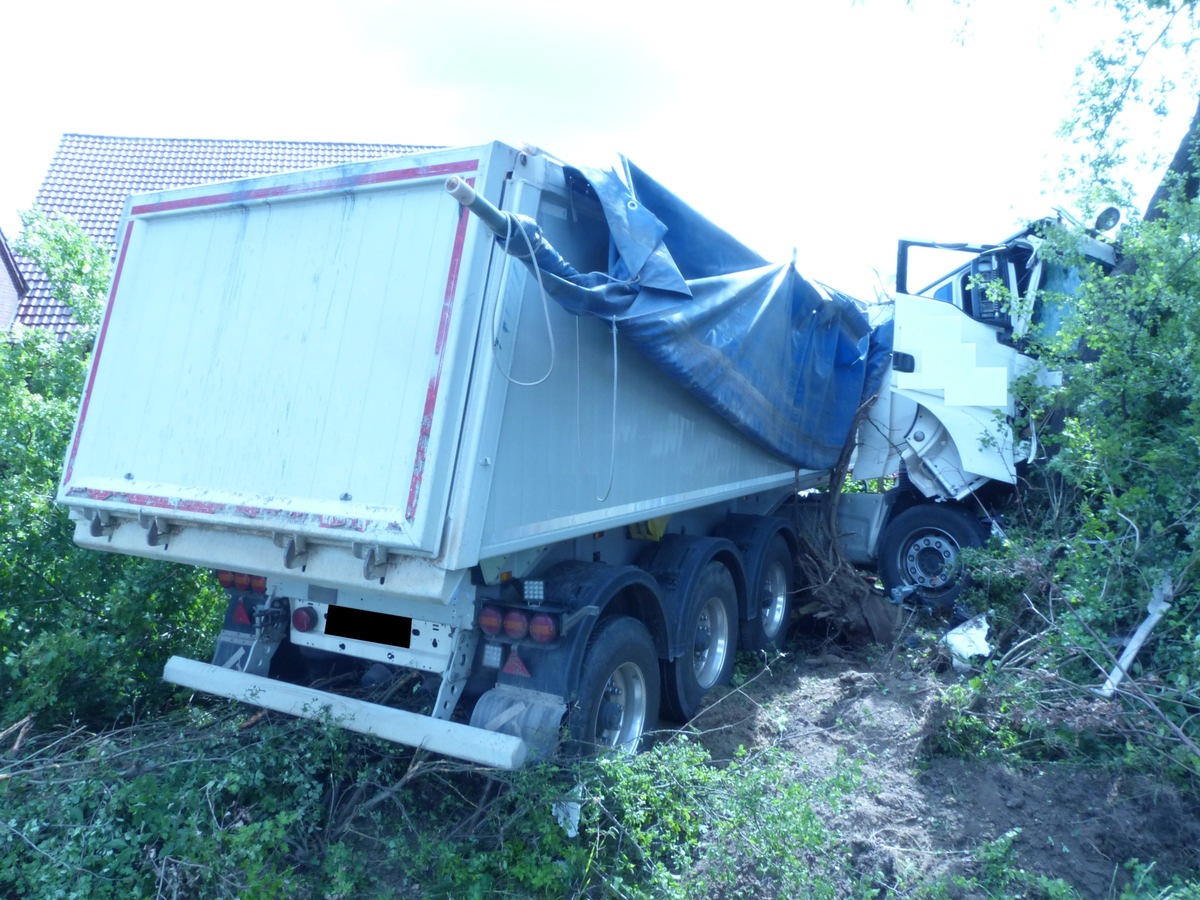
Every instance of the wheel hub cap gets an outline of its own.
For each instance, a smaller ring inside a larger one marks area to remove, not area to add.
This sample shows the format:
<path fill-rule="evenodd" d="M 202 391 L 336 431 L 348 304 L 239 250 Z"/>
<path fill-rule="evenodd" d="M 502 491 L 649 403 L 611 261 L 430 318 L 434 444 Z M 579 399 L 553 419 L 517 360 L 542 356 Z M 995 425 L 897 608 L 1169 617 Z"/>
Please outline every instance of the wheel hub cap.
<path fill-rule="evenodd" d="M 955 573 L 958 567 L 958 546 L 943 535 L 924 535 L 913 541 L 904 557 L 905 572 L 912 583 L 920 587 L 935 588 L 943 586 Z"/>

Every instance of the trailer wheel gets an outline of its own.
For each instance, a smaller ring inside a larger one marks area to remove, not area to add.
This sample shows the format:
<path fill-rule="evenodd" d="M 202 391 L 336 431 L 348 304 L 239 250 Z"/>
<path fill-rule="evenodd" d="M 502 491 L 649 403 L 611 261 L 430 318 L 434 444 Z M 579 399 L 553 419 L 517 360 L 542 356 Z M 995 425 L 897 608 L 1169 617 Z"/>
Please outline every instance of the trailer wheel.
<path fill-rule="evenodd" d="M 979 547 L 983 545 L 985 536 L 982 526 L 959 508 L 924 503 L 910 508 L 898 514 L 886 527 L 880 540 L 879 571 L 886 589 L 912 595 L 938 609 L 950 609 L 966 587 L 959 551 L 965 547 Z"/>
<path fill-rule="evenodd" d="M 785 641 L 792 608 L 792 596 L 794 581 L 794 565 L 792 555 L 787 543 L 782 536 L 777 534 L 772 538 L 765 551 L 759 569 L 759 578 L 756 591 L 752 585 L 751 601 L 759 604 L 756 618 L 740 622 L 741 648 L 752 651 L 779 648 Z"/>
<path fill-rule="evenodd" d="M 718 561 L 711 561 L 699 574 L 689 594 L 684 613 L 686 650 L 678 658 L 663 664 L 664 678 L 663 703 L 670 717 L 679 721 L 688 721 L 699 711 L 703 697 L 713 687 L 728 682 L 733 670 L 737 640 L 737 596 L 735 583 L 728 569 Z"/>
<path fill-rule="evenodd" d="M 602 747 L 630 753 L 638 751 L 644 735 L 655 727 L 658 717 L 660 691 L 658 661 L 651 637 L 642 623 L 630 617 L 618 617 L 600 625 L 589 644 L 580 675 L 577 705 L 568 719 L 568 729 L 573 741 L 580 747 Z"/>

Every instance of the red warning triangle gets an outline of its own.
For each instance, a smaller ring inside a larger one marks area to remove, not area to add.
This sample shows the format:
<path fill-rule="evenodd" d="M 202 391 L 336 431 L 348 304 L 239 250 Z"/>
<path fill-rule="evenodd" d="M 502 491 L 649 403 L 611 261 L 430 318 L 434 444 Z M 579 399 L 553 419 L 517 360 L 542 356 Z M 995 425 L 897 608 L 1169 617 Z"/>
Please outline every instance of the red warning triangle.
<path fill-rule="evenodd" d="M 232 624 L 247 625 L 253 625 L 243 601 L 239 601 L 236 606 L 232 619 Z"/>
<path fill-rule="evenodd" d="M 527 677 L 531 677 L 531 673 L 519 655 L 518 649 L 514 646 L 510 652 L 506 661 L 503 667 L 502 672 L 506 674 Z"/>

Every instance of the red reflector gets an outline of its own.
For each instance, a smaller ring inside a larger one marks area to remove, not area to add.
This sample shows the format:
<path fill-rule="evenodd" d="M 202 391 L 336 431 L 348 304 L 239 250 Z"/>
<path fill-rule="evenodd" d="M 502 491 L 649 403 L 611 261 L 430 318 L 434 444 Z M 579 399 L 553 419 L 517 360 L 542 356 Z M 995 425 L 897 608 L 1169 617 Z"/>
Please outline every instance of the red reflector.
<path fill-rule="evenodd" d="M 233 624 L 246 625 L 252 625 L 251 619 L 244 602 L 239 601 L 236 605 L 232 619 Z"/>
<path fill-rule="evenodd" d="M 540 613 L 533 616 L 530 622 L 529 629 L 530 636 L 537 642 L 545 643 L 554 641 L 558 634 L 557 622 L 551 615 Z"/>
<path fill-rule="evenodd" d="M 250 589 L 255 592 L 262 593 L 266 593 L 266 577 L 262 576 L 251 576 L 249 583 Z"/>
<path fill-rule="evenodd" d="M 317 624 L 317 614 L 314 608 L 310 607 L 303 607 L 295 610 L 292 616 L 292 624 L 294 629 L 299 632 L 306 633 L 310 631 Z"/>
<path fill-rule="evenodd" d="M 497 607 L 487 606 L 481 610 L 479 618 L 479 627 L 486 634 L 493 636 L 497 635 L 501 632 L 503 619 L 501 611 Z"/>
<path fill-rule="evenodd" d="M 509 610 L 504 616 L 503 623 L 504 631 L 507 636 L 512 639 L 517 640 L 523 639 L 529 633 L 529 621 L 527 616 L 524 612 L 517 610 Z"/>
<path fill-rule="evenodd" d="M 527 677 L 531 677 L 531 673 L 519 655 L 516 647 L 513 647 L 501 671 L 506 674 Z"/>
<path fill-rule="evenodd" d="M 233 585 L 236 589 L 243 590 L 249 589 L 250 585 L 250 577 L 248 574 L 240 573 L 233 573 Z"/>
<path fill-rule="evenodd" d="M 232 586 L 234 577 L 232 572 L 227 570 L 221 570 L 216 573 L 220 585 L 227 588 Z"/>

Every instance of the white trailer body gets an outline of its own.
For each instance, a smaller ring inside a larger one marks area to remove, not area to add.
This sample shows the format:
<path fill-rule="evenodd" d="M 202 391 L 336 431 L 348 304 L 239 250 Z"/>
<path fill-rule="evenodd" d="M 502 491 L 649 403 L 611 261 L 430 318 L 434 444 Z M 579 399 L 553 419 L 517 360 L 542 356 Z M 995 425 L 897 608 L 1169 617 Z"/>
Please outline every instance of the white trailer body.
<path fill-rule="evenodd" d="M 444 190 L 448 175 L 464 179 L 501 208 L 535 217 L 558 247 L 581 267 L 604 268 L 608 234 L 594 200 L 570 194 L 560 165 L 496 144 L 132 197 L 122 220 L 113 284 L 57 499 L 70 508 L 82 546 L 266 577 L 260 608 L 318 609 L 321 622 L 307 634 L 291 629 L 291 643 L 442 677 L 434 718 L 448 719 L 477 660 L 479 589 L 566 559 L 629 565 L 643 545 L 630 540 L 624 527 L 674 516 L 673 529 L 705 533 L 731 512 L 763 513 L 796 489 L 820 484 L 825 473 L 800 471 L 762 450 L 615 338 L 605 322 L 571 316 L 545 298 L 535 277 L 496 248 L 493 237 Z M 261 648 L 288 623 L 278 615 L 218 651 L 214 666 L 172 659 L 166 677 L 181 684 L 294 711 L 319 707 L 264 679 L 272 660 Z M 325 623 L 333 606 L 395 615 L 410 623 L 402 639 L 381 644 L 355 628 L 330 634 Z M 457 755 L 510 766 L 524 756 L 520 739 L 494 750 L 496 735 L 480 734 L 475 742 L 452 739 Z M 415 715 L 390 737 L 427 745 L 446 723 Z M 345 722 L 370 732 L 384 717 L 367 704 Z M 660 656 L 678 655 L 680 638 L 655 634 Z"/>

